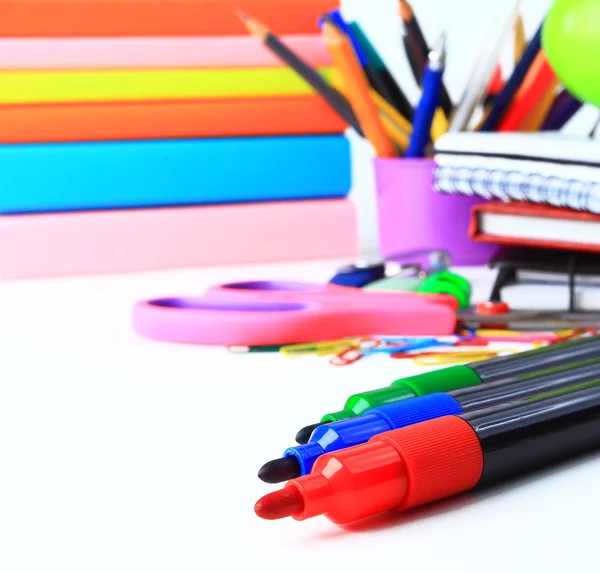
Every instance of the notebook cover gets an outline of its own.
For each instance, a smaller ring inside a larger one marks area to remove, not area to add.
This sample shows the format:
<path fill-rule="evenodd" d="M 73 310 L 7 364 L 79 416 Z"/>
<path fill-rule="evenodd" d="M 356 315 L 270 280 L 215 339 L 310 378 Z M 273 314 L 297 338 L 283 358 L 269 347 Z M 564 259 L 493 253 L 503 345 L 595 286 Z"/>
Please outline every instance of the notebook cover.
<path fill-rule="evenodd" d="M 0 213 L 39 212 L 128 208 L 346 197 L 351 187 L 350 150 L 348 140 L 342 135 L 320 136 L 198 139 L 10 145 L 0 145 L 0 175 L 3 191 L 0 195 Z"/>
<path fill-rule="evenodd" d="M 268 24 L 275 34 L 298 34 L 318 32 L 317 21 L 322 14 L 339 6 L 339 2 L 332 0 L 74 0 L 0 0 L 0 37 L 62 37 L 143 36 L 203 36 L 246 35 L 247 31 L 237 16 L 235 11 L 240 10 Z"/>
<path fill-rule="evenodd" d="M 482 233 L 479 228 L 479 215 L 483 213 L 494 213 L 517 216 L 530 217 L 536 217 L 548 219 L 558 219 L 588 222 L 596 222 L 600 224 L 600 216 L 589 213 L 560 208 L 534 204 L 513 202 L 514 203 L 485 203 L 472 207 L 469 231 L 470 238 L 475 241 L 498 244 L 513 247 L 530 247 L 591 252 L 600 252 L 600 246 L 587 244 L 583 242 L 537 240 L 517 237 L 513 238 Z"/>
<path fill-rule="evenodd" d="M 314 95 L 301 96 L 192 101 L 38 105 L 0 106 L 0 143 L 65 142 L 142 139 L 200 138 L 271 135 L 343 134 L 346 125 L 321 97 Z"/>
<path fill-rule="evenodd" d="M 253 36 L 244 36 L 165 38 L 0 38 L 0 70 L 84 69 L 205 68 L 238 67 L 285 67 L 284 62 Z M 324 42 L 319 35 L 288 35 L 280 38 L 285 44 L 313 67 L 331 65 L 331 59 Z"/>
<path fill-rule="evenodd" d="M 348 199 L 298 202 L 98 212 L 8 216 L 0 216 L 0 279 L 10 279 L 132 272 L 194 266 L 257 263 L 358 256 L 358 233 L 356 207 Z"/>
<path fill-rule="evenodd" d="M 0 72 L 0 104 L 18 104 L 162 100 L 191 100 L 203 98 L 258 97 L 315 94 L 314 89 L 290 68 L 241 68 L 191 69 L 46 71 L 10 71 Z M 318 68 L 326 79 L 331 76 L 331 68 Z"/>

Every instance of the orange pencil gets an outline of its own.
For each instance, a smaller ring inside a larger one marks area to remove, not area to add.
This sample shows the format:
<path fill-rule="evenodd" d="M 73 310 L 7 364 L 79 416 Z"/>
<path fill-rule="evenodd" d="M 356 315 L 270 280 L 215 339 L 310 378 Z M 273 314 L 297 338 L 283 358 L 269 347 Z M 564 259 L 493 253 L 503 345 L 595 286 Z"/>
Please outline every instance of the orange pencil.
<path fill-rule="evenodd" d="M 556 88 L 557 78 L 544 53 L 541 50 L 536 57 L 515 96 L 505 117 L 499 126 L 498 131 L 519 131 L 526 120 L 547 93 Z"/>
<path fill-rule="evenodd" d="M 539 131 L 542 127 L 555 100 L 557 95 L 557 91 L 560 84 L 557 78 L 552 82 L 536 105 L 520 125 L 519 130 L 526 132 L 532 132 Z"/>
<path fill-rule="evenodd" d="M 393 145 L 387 135 L 380 119 L 378 111 L 370 95 L 370 86 L 358 60 L 350 41 L 339 29 L 326 21 L 322 26 L 323 36 L 334 63 L 341 73 L 346 87 L 345 93 L 357 117 L 365 136 L 371 143 L 378 157 L 392 157 L 397 155 Z"/>

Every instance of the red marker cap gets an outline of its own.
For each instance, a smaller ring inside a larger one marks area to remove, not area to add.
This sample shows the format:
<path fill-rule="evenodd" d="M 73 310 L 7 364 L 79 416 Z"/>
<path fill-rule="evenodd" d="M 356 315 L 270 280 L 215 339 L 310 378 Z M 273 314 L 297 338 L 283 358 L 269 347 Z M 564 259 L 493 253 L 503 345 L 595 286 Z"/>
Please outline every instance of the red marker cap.
<path fill-rule="evenodd" d="M 326 515 L 333 523 L 343 524 L 390 510 L 403 510 L 469 490 L 477 484 L 483 470 L 483 456 L 478 438 L 469 424 L 460 418 L 453 416 L 446 416 L 378 435 L 365 444 L 321 456 L 310 474 L 288 482 L 283 490 L 266 495 L 254 506 L 257 515 L 266 519 L 277 519 L 290 516 L 299 521 L 319 515 Z"/>

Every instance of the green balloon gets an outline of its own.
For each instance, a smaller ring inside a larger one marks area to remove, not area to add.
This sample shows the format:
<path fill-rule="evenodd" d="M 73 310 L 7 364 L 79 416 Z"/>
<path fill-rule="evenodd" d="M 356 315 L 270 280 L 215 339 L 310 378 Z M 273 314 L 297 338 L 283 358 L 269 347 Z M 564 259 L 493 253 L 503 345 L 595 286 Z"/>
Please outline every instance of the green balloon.
<path fill-rule="evenodd" d="M 554 0 L 545 20 L 542 31 L 542 47 L 559 80 L 570 93 L 582 101 L 600 107 L 600 0 Z"/>

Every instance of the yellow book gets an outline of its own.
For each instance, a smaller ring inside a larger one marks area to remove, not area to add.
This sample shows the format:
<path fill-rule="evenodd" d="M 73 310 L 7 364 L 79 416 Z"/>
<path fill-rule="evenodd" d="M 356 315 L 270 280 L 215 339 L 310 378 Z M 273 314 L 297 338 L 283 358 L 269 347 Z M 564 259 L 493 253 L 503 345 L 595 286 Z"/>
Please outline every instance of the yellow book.
<path fill-rule="evenodd" d="M 291 69 L 281 68 L 127 70 L 0 72 L 0 104 L 21 104 L 161 100 L 182 100 L 212 98 L 291 96 L 315 93 L 313 89 Z M 331 67 L 319 68 L 320 73 L 329 81 L 331 73 Z"/>

